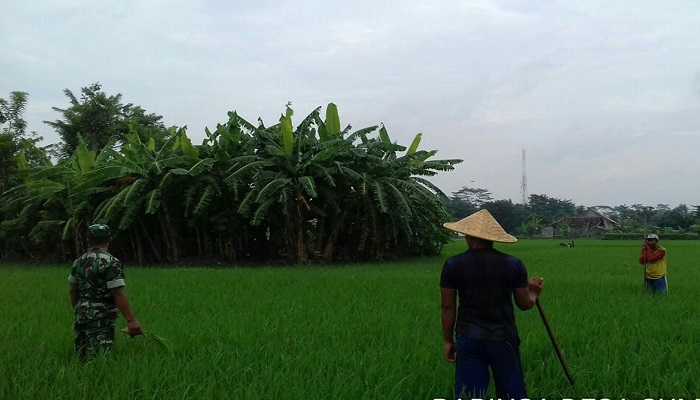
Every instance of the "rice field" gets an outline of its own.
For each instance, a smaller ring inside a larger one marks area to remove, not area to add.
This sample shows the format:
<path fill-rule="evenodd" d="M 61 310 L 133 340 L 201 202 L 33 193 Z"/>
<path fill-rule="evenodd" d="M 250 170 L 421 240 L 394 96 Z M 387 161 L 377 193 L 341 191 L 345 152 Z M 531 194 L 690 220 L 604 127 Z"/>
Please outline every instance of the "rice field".
<path fill-rule="evenodd" d="M 82 366 L 73 356 L 71 311 L 67 296 L 69 266 L 0 265 L 0 399 L 431 399 L 451 397 L 454 367 L 443 360 L 439 314 L 439 274 L 444 259 L 465 249 L 463 240 L 447 246 L 440 257 L 369 265 L 237 268 L 126 268 L 127 288 L 133 310 L 145 330 L 163 339 L 164 343 L 145 337 L 130 338 L 118 332 L 113 352 Z M 566 380 L 537 311 L 516 312 L 522 343 L 521 351 L 530 398 L 537 399 L 661 399 L 700 399 L 700 309 L 696 296 L 700 280 L 700 242 L 661 241 L 668 251 L 670 293 L 653 297 L 642 290 L 643 269 L 636 262 L 641 242 L 578 240 L 572 249 L 551 240 L 525 240 L 496 247 L 522 258 L 530 274 L 545 277 L 545 288 L 540 300 L 577 384 L 573 389 Z M 118 330 L 126 325 L 120 318 Z"/>

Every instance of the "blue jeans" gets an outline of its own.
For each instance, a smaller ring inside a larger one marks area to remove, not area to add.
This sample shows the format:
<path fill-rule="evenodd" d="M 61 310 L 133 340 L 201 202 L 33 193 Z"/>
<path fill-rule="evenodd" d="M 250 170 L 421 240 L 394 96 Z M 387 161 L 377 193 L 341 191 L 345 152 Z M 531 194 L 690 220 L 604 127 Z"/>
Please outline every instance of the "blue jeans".
<path fill-rule="evenodd" d="M 456 342 L 457 348 L 457 354 L 455 376 L 455 399 L 487 398 L 486 393 L 490 381 L 489 366 L 493 375 L 496 391 L 496 397 L 502 399 L 520 399 L 527 398 L 521 365 L 519 350 L 519 340 L 505 341 L 485 341 L 465 338 L 459 335 Z"/>
<path fill-rule="evenodd" d="M 658 292 L 666 292 L 668 289 L 666 277 L 665 276 L 658 279 L 653 279 L 645 278 L 645 287 L 655 293 Z"/>

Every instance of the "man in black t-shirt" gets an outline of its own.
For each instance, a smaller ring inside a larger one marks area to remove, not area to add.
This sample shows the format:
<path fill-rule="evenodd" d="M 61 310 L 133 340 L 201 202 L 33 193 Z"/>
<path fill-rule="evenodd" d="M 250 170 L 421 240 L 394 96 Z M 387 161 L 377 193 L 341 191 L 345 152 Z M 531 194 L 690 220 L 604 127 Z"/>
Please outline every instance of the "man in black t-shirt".
<path fill-rule="evenodd" d="M 446 260 L 442 270 L 440 285 L 441 289 L 441 316 L 446 360 L 456 364 L 455 375 L 455 398 L 485 398 L 490 379 L 489 368 L 493 374 L 497 397 L 504 399 L 527 399 L 519 353 L 519 338 L 514 316 L 512 301 L 523 311 L 533 307 L 543 287 L 542 278 L 534 277 L 528 281 L 526 268 L 518 258 L 501 252 L 493 248 L 493 242 L 514 243 L 518 239 L 506 233 L 489 212 L 485 209 L 456 222 L 443 224 L 447 228 L 464 234 L 469 248 L 466 252 L 457 255 Z"/>

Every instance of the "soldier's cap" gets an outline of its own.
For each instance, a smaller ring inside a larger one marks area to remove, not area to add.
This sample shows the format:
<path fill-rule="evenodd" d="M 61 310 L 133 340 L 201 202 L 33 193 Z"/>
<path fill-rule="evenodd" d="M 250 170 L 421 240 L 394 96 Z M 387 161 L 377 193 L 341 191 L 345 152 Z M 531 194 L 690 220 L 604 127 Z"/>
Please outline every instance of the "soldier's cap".
<path fill-rule="evenodd" d="M 93 224 L 88 227 L 88 237 L 99 240 L 111 238 L 112 234 L 111 230 L 108 225 L 102 224 Z"/>

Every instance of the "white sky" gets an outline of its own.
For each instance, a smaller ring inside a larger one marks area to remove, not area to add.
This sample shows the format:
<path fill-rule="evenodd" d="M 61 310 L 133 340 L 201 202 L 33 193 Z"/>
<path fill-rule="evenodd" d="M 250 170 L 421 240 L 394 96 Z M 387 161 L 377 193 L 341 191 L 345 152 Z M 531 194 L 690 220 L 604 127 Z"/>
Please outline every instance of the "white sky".
<path fill-rule="evenodd" d="M 699 205 L 700 197 L 700 1 L 498 1 L 434 0 L 174 1 L 4 0 L 0 12 L 0 97 L 7 99 L 12 90 L 30 93 L 25 119 L 48 143 L 58 142 L 58 135 L 41 121 L 61 118 L 51 107 L 67 108 L 66 87 L 78 96 L 81 88 L 99 81 L 107 95 L 123 94 L 123 102 L 142 106 L 148 112 L 164 116 L 165 125 L 188 126 L 188 134 L 196 144 L 202 142 L 204 129 L 227 121 L 226 111 L 234 110 L 254 124 L 259 116 L 268 126 L 276 123 L 288 100 L 295 111 L 295 125 L 315 108 L 333 101 L 339 108 L 341 123 L 359 129 L 383 122 L 393 140 L 408 147 L 416 133 L 423 132 L 421 150 L 439 150 L 436 159 L 457 158 L 465 160 L 454 171 L 440 174 L 434 181 L 448 195 L 464 186 L 490 189 L 494 199 L 521 200 L 522 149 L 527 157 L 527 194 L 543 194 L 587 206 L 634 204 Z"/>

